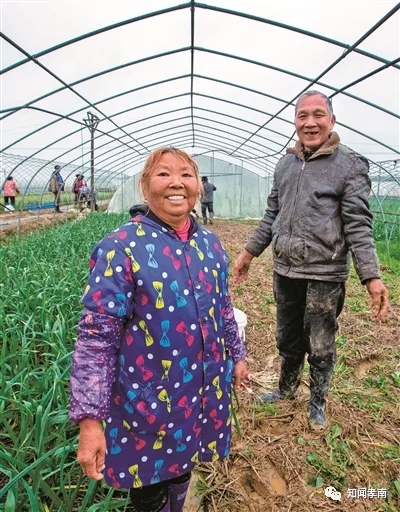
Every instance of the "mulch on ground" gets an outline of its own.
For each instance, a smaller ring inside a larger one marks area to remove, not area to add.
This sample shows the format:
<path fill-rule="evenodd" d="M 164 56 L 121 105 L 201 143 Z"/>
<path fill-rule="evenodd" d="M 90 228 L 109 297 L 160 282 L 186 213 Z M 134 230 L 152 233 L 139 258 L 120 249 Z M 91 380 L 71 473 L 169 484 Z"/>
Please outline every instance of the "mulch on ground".
<path fill-rule="evenodd" d="M 314 510 L 394 512 L 400 509 L 400 483 L 397 491 L 395 481 L 400 481 L 400 295 L 398 279 L 392 277 L 389 286 L 392 298 L 391 315 L 386 323 L 374 323 L 369 313 L 367 293 L 354 276 L 348 281 L 346 305 L 341 316 L 337 342 L 338 359 L 327 407 L 329 426 L 326 432 L 319 434 L 308 431 L 307 410 L 309 392 L 307 367 L 297 398 L 268 406 L 260 404 L 257 396 L 264 390 L 276 386 L 279 374 L 279 358 L 275 346 L 275 307 L 272 292 L 272 260 L 269 248 L 261 257 L 253 260 L 248 281 L 236 285 L 230 277 L 230 289 L 234 306 L 247 313 L 246 342 L 249 353 L 248 364 L 254 378 L 251 387 L 253 394 L 243 389 L 239 394 L 240 406 L 234 405 L 241 432 L 233 425 L 233 443 L 229 458 L 214 464 L 203 464 L 198 467 L 196 491 L 202 498 L 203 510 L 215 512 L 309 512 Z M 218 234 L 230 256 L 232 266 L 254 228 L 248 224 L 218 220 L 210 228 Z M 49 213 L 38 216 L 25 215 L 19 224 L 22 234 L 68 220 L 68 214 Z M 0 215 L 0 243 L 16 233 L 16 213 Z M 389 489 L 388 499 L 347 497 L 347 489 Z M 334 501 L 324 495 L 324 489 L 331 485 L 342 493 L 341 501 Z"/>
<path fill-rule="evenodd" d="M 385 386 L 377 370 L 400 377 L 400 301 L 398 292 L 393 294 L 391 315 L 387 322 L 377 324 L 373 322 L 368 310 L 368 298 L 365 289 L 354 278 L 347 284 L 348 301 L 341 316 L 338 343 L 338 359 L 327 408 L 329 427 L 323 434 L 310 433 L 307 420 L 307 410 L 309 393 L 307 368 L 296 400 L 282 401 L 271 407 L 260 404 L 257 395 L 264 389 L 270 389 L 277 385 L 280 361 L 275 346 L 275 309 L 272 292 L 272 261 L 269 249 L 252 262 L 249 278 L 244 284 L 235 284 L 230 278 L 230 288 L 233 304 L 247 314 L 246 341 L 249 353 L 248 364 L 253 375 L 252 394 L 244 390 L 239 393 L 240 408 L 236 411 L 240 425 L 241 437 L 233 425 L 233 443 L 230 457 L 221 463 L 200 465 L 199 473 L 204 482 L 196 485 L 203 494 L 205 510 L 227 512 L 254 512 L 277 511 L 308 512 L 312 510 L 359 511 L 394 511 L 400 509 L 399 497 L 393 490 L 393 481 L 400 480 L 400 427 L 399 390 L 389 378 Z M 238 223 L 216 220 L 211 229 L 217 233 L 231 257 L 231 269 L 254 227 Z M 375 497 L 358 499 L 347 497 L 347 488 L 391 489 L 390 497 L 387 501 Z M 343 493 L 340 501 L 334 501 L 324 496 L 324 488 L 331 485 Z M 378 387 L 367 388 L 364 381 L 369 378 L 378 380 Z M 353 311 L 351 300 L 359 301 L 361 311 Z M 383 389 L 379 389 L 380 378 Z"/>

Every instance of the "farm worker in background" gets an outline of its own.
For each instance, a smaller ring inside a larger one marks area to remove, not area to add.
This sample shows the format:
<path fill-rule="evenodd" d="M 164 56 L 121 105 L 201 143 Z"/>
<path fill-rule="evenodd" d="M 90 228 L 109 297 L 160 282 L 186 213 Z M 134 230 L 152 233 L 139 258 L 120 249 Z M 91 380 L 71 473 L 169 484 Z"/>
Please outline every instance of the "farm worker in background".
<path fill-rule="evenodd" d="M 233 376 L 237 387 L 249 376 L 244 361 L 246 351 L 239 334 L 228 289 L 228 257 L 219 240 L 213 233 L 200 228 L 191 213 L 201 189 L 197 164 L 185 152 L 171 148 L 160 148 L 149 155 L 140 177 L 140 186 L 147 204 L 133 207 L 131 220 L 104 238 L 93 251 L 90 261 L 91 272 L 82 301 L 85 307 L 80 320 L 72 364 L 70 418 L 80 425 L 78 460 L 85 474 L 98 481 L 104 476 L 107 483 L 117 488 L 131 489 L 132 509 L 137 512 L 182 512 L 192 470 L 198 461 L 214 461 L 229 456 L 231 436 L 231 382 Z"/>
<path fill-rule="evenodd" d="M 61 165 L 55 165 L 53 173 L 50 181 L 48 190 L 54 194 L 55 212 L 57 213 L 61 213 L 60 208 L 60 201 L 61 193 L 64 189 L 64 181 L 60 173 Z"/>
<path fill-rule="evenodd" d="M 371 297 L 376 318 L 383 319 L 388 312 L 389 298 L 388 292 L 380 278 L 379 266 L 372 235 L 372 217 L 368 203 L 370 184 L 368 173 L 369 165 L 367 160 L 342 144 L 337 133 L 332 131 L 335 122 L 330 99 L 318 91 L 308 91 L 300 96 L 295 107 L 295 126 L 299 141 L 278 162 L 275 170 L 274 181 L 264 216 L 234 265 L 234 277 L 239 283 L 246 278 L 252 259 L 259 256 L 272 243 L 274 266 L 273 287 L 277 310 L 276 340 L 281 359 L 281 369 L 278 390 L 260 397 L 266 402 L 293 397 L 300 383 L 306 352 L 310 366 L 310 391 L 309 420 L 311 429 L 320 430 L 326 427 L 325 402 L 336 360 L 335 333 L 337 329 L 337 319 L 342 309 L 345 296 L 345 285 L 349 272 L 349 250 L 352 255 L 355 268 L 361 282 L 367 289 Z"/>
<path fill-rule="evenodd" d="M 90 209 L 91 209 L 91 201 L 93 196 L 94 204 L 94 210 L 98 211 L 97 196 L 98 195 L 96 190 L 93 190 L 93 194 L 92 195 L 91 188 L 92 187 L 87 187 L 87 208 Z"/>
<path fill-rule="evenodd" d="M 83 187 L 87 187 L 87 183 L 84 178 L 84 176 L 80 173 L 76 174 L 76 178 L 74 182 L 72 187 L 72 191 L 74 194 L 74 206 L 77 206 L 80 194 L 80 192 Z"/>
<path fill-rule="evenodd" d="M 217 190 L 215 186 L 209 182 L 207 176 L 203 176 L 201 179 L 204 192 L 201 198 L 201 208 L 204 226 L 207 224 L 207 209 L 209 216 L 209 223 L 213 225 L 213 218 L 214 214 L 213 205 L 213 193 Z"/>
<path fill-rule="evenodd" d="M 91 187 L 87 186 L 83 186 L 80 190 L 80 192 L 78 200 L 80 207 L 84 207 L 83 203 L 86 202 L 86 206 L 89 210 L 91 207 L 91 200 L 92 198 Z M 97 211 L 98 210 L 97 199 L 97 192 L 95 189 L 93 192 L 94 205 L 94 209 Z"/>
<path fill-rule="evenodd" d="M 8 176 L 4 183 L 2 187 L 2 191 L 4 198 L 4 202 L 5 206 L 11 204 L 12 207 L 15 208 L 15 200 L 16 194 L 20 194 L 19 188 L 17 183 L 12 176 Z"/>

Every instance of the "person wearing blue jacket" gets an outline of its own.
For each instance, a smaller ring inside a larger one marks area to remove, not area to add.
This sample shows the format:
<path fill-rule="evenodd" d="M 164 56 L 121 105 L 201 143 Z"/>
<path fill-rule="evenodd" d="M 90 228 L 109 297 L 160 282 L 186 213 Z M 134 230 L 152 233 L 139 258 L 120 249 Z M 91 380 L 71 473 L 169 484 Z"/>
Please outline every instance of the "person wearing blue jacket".
<path fill-rule="evenodd" d="M 85 475 L 96 480 L 102 479 L 115 488 L 130 489 L 133 511 L 138 512 L 182 512 L 192 470 L 199 461 L 216 461 L 229 455 L 231 440 L 231 392 L 232 378 L 239 389 L 242 379 L 250 378 L 244 360 L 247 353 L 239 334 L 228 289 L 228 256 L 217 236 L 199 225 L 191 213 L 201 189 L 197 165 L 188 154 L 176 149 L 162 148 L 150 154 L 141 174 L 140 183 L 146 204 L 132 207 L 131 220 L 104 238 L 93 251 L 90 260 L 90 275 L 82 301 L 85 307 L 79 323 L 78 336 L 73 355 L 71 378 L 70 419 L 80 425 L 78 460 Z"/>

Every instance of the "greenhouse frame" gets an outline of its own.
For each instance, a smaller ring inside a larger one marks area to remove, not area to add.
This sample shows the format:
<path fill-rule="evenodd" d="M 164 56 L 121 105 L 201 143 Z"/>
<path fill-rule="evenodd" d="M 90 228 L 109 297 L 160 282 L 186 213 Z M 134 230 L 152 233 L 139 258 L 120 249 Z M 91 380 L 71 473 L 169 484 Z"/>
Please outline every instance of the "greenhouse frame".
<path fill-rule="evenodd" d="M 40 28 L 40 8 L 8 6 L 4 9 L 7 30 L 2 33 L 3 63 L 1 120 L 2 124 L 1 177 L 14 176 L 22 191 L 19 209 L 24 212 L 34 203 L 44 203 L 53 165 L 60 164 L 68 193 L 78 170 L 90 179 L 93 169 L 93 182 L 108 200 L 117 189 L 109 210 L 119 211 L 140 200 L 132 186 L 149 151 L 161 146 L 178 146 L 201 160 L 201 173 L 210 175 L 224 193 L 216 196 L 216 210 L 221 217 L 262 217 L 276 163 L 294 139 L 293 118 L 296 99 L 306 90 L 317 89 L 331 97 L 337 119 L 336 128 L 343 142 L 370 159 L 374 209 L 385 222 L 396 222 L 397 207 L 386 219 L 387 208 L 382 204 L 399 197 L 399 104 L 398 3 L 376 2 L 349 43 L 338 21 L 320 32 L 307 29 L 324 11 L 305 2 L 305 11 L 310 19 L 303 27 L 291 22 L 296 13 L 282 13 L 280 9 L 255 2 L 246 12 L 229 8 L 222 2 L 212 5 L 194 1 L 176 5 L 159 2 L 161 9 L 146 13 L 143 7 L 126 7 L 125 18 L 106 25 L 98 25 L 89 4 L 85 5 L 79 27 L 59 21 L 73 16 L 73 10 L 62 1 L 56 29 L 46 33 L 42 46 L 32 37 Z M 19 9 L 27 9 L 35 21 L 35 31 L 9 20 L 19 18 Z M 241 192 L 245 183 L 253 183 L 258 191 L 255 204 Z M 293 59 L 294 48 L 307 55 L 319 48 L 315 59 Z M 93 136 L 93 154 L 90 145 L 92 139 L 88 112 L 98 120 Z M 251 41 L 237 40 L 236 34 L 251 34 Z M 65 207 L 72 206 L 72 195 L 64 194 Z M 54 7 L 47 7 L 44 18 L 52 16 Z M 151 37 L 162 29 L 163 38 Z M 264 50 L 277 44 L 274 52 Z M 86 57 L 86 50 L 92 56 L 89 63 Z M 350 3 L 349 9 L 358 9 Z"/>
<path fill-rule="evenodd" d="M 87 478 L 77 460 L 78 426 L 69 418 L 71 357 L 83 308 L 82 302 L 99 240 L 111 239 L 112 248 L 127 234 L 118 232 L 121 226 L 132 225 L 130 208 L 145 201 L 140 189 L 140 175 L 147 157 L 157 148 L 178 148 L 196 160 L 200 174 L 215 186 L 213 226 L 200 217 L 189 224 L 204 235 L 203 253 L 193 239 L 184 249 L 196 251 L 192 260 L 181 247 L 176 251 L 187 266 L 215 250 L 227 265 L 224 274 L 235 311 L 243 314 L 237 340 L 242 339 L 251 373 L 238 391 L 233 385 L 227 408 L 232 427 L 223 459 L 196 465 L 185 512 L 306 512 L 323 509 L 394 512 L 400 509 L 400 285 L 400 3 L 393 0 L 350 0 L 328 4 L 319 0 L 236 0 L 184 1 L 33 0 L 1 2 L 0 187 L 11 177 L 19 188 L 15 198 L 0 197 L 0 509 L 9 512 L 129 512 L 132 508 L 130 490 L 120 488 L 116 477 L 134 476 L 136 463 L 148 462 L 130 425 L 120 443 L 136 441 L 133 465 L 124 473 L 107 467 L 114 487 Z M 368 204 L 373 215 L 372 228 L 382 280 L 390 294 L 390 308 L 385 322 L 373 317 L 367 288 L 352 265 L 346 283 L 346 296 L 336 335 L 337 361 L 327 403 L 328 428 L 322 433 L 310 433 L 307 424 L 309 385 L 307 364 L 296 398 L 275 403 L 260 403 L 261 394 L 277 388 L 281 361 L 276 348 L 276 316 L 273 259 L 270 247 L 253 260 L 245 283 L 234 279 L 232 268 L 266 209 L 278 162 L 298 140 L 294 125 L 296 101 L 308 91 L 319 91 L 331 100 L 341 143 L 368 160 L 371 187 Z M 203 264 L 197 287 L 213 288 L 223 297 L 216 270 Z M 138 264 L 127 246 L 115 274 L 128 281 Z M 193 279 L 179 296 L 176 280 L 164 287 L 176 297 L 176 308 L 190 296 L 197 297 Z M 165 224 L 142 246 L 145 264 L 156 269 L 153 240 L 169 226 Z M 89 190 L 84 201 L 73 192 L 78 175 L 83 175 Z M 50 188 L 56 165 L 63 179 L 63 190 L 57 195 Z M 184 322 L 170 332 L 190 345 L 191 335 Z M 175 273 L 179 262 L 167 246 L 162 253 Z M 191 441 L 175 431 L 176 452 Z M 109 306 L 126 313 L 124 294 Z M 161 280 L 151 281 L 159 302 L 163 302 Z M 149 444 L 159 446 L 166 430 L 161 427 Z M 96 392 L 105 391 L 96 375 L 88 379 Z M 218 430 L 217 407 L 206 428 Z M 147 371 L 140 358 L 126 371 Z M 154 468 L 154 483 L 165 460 L 157 459 Z M 138 332 L 148 341 L 148 330 L 139 324 Z M 190 415 L 190 404 L 184 403 L 179 412 Z M 164 465 L 173 476 L 176 467 L 172 462 Z M 208 312 L 218 330 L 213 305 Z M 218 399 L 220 382 L 210 387 Z M 104 252 L 109 264 L 116 251 Z M 208 234 L 221 242 L 208 245 Z M 158 396 L 168 412 L 168 398 Z M 186 377 L 184 360 L 177 362 Z M 98 368 L 106 367 L 100 353 Z M 139 222 L 136 235 L 145 234 Z"/>

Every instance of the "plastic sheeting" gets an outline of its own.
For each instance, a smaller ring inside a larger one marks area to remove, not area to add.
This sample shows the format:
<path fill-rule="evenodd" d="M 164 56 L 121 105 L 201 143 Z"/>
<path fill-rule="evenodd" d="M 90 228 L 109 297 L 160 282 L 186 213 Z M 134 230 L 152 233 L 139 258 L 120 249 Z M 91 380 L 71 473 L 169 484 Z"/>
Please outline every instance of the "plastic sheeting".
<path fill-rule="evenodd" d="M 242 167 L 216 158 L 203 155 L 198 155 L 194 157 L 199 167 L 201 176 L 207 176 L 210 183 L 214 184 L 217 189 L 214 193 L 214 211 L 216 217 L 231 218 L 258 218 L 263 215 L 266 205 L 266 200 L 272 185 L 272 176 L 262 177 Z M 135 175 L 124 182 L 115 193 L 108 207 L 108 212 L 120 212 L 127 211 L 133 204 L 144 203 L 138 187 L 138 175 Z M 201 214 L 201 207 L 199 202 L 196 207 Z"/>
<path fill-rule="evenodd" d="M 327 7 L 316 0 L 284 0 L 280 2 L 221 0 L 207 4 L 193 1 L 180 4 L 165 0 L 146 2 L 115 1 L 111 9 L 109 2 L 3 2 L 1 42 L 2 66 L 1 89 L 2 152 L 22 158 L 11 174 L 34 158 L 46 161 L 50 168 L 55 162 L 83 168 L 91 167 L 91 136 L 86 123 L 88 110 L 98 117 L 99 124 L 94 134 L 94 154 L 96 171 L 118 177 L 120 184 L 136 172 L 137 166 L 152 149 L 164 145 L 173 145 L 197 154 L 209 152 L 220 159 L 233 160 L 263 178 L 271 175 L 278 159 L 293 141 L 293 117 L 296 98 L 307 89 L 316 88 L 332 98 L 337 120 L 336 128 L 345 143 L 375 162 L 397 160 L 400 153 L 399 4 L 391 0 L 368 2 L 350 0 Z M 250 172 L 241 177 L 250 179 Z"/>

